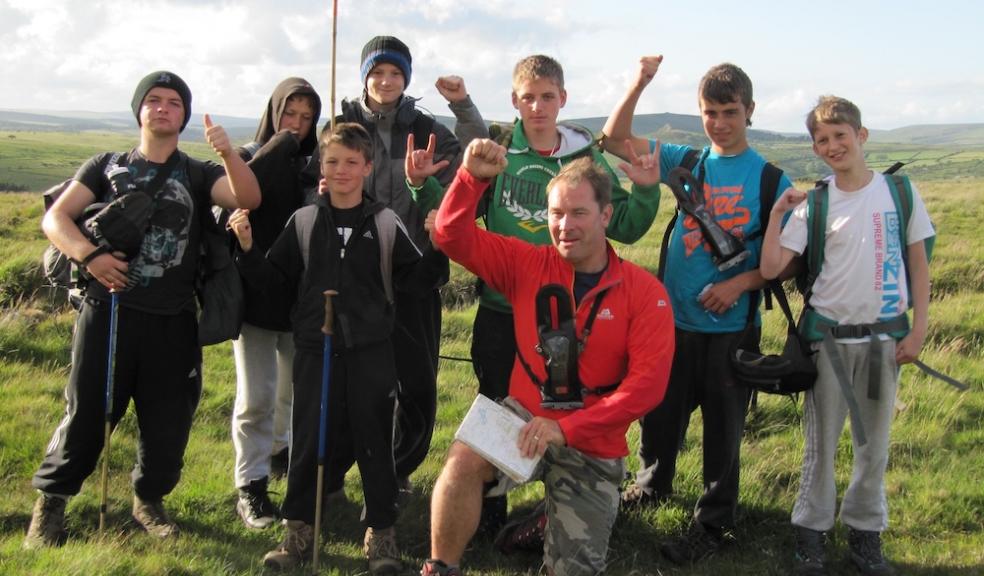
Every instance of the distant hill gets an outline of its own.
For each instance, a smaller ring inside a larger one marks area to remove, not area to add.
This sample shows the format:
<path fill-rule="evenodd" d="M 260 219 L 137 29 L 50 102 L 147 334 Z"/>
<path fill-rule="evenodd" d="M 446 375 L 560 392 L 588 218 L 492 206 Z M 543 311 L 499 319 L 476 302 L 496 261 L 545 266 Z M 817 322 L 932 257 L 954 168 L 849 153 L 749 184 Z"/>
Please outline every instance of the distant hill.
<path fill-rule="evenodd" d="M 56 112 L 0 110 L 0 130 L 17 131 L 58 132 L 95 131 L 135 133 L 136 123 L 132 113 L 125 112 L 100 113 L 77 111 L 60 111 Z M 230 116 L 212 115 L 213 121 L 223 126 L 233 141 L 249 141 L 255 133 L 258 123 L 258 119 L 243 118 Z M 182 137 L 203 138 L 203 122 L 202 115 L 193 113 Z"/>
<path fill-rule="evenodd" d="M 984 123 L 966 124 L 913 125 L 890 130 L 870 130 L 869 141 L 876 142 L 933 145 L 978 147 L 984 145 Z"/>
<path fill-rule="evenodd" d="M 72 174 L 79 164 L 96 150 L 125 148 L 133 145 L 138 136 L 134 119 L 131 113 L 54 112 L 22 110 L 0 110 L 0 131 L 5 133 L 0 144 L 0 190 L 39 190 L 57 182 Z M 883 170 L 898 161 L 906 163 L 906 173 L 918 180 L 984 177 L 984 124 L 951 124 L 947 125 L 920 125 L 888 130 L 872 130 L 865 150 L 868 163 L 874 169 Z M 805 135 L 792 134 L 753 129 L 748 132 L 751 144 L 771 162 L 782 168 L 794 180 L 812 181 L 830 172 L 829 168 L 813 154 L 810 141 Z M 637 134 L 695 147 L 707 145 L 699 116 L 665 113 L 637 115 L 632 125 Z M 214 115 L 214 120 L 225 127 L 234 143 L 242 144 L 251 141 L 259 119 Z M 194 113 L 182 138 L 182 147 L 190 153 L 210 154 L 202 136 L 202 116 Z M 599 134 L 607 118 L 593 117 L 572 120 Z M 454 125 L 454 117 L 436 116 L 437 120 L 451 129 Z M 70 133 L 78 136 L 65 139 Z"/>

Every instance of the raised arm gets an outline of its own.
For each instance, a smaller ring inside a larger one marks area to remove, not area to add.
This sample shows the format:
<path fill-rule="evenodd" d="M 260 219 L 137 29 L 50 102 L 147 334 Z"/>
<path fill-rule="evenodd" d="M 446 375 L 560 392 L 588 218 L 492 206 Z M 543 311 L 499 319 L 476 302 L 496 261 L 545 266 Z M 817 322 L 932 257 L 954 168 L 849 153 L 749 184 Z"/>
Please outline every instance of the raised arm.
<path fill-rule="evenodd" d="M 649 152 L 649 142 L 646 138 L 637 137 L 632 134 L 632 121 L 639 98 L 645 89 L 655 76 L 663 59 L 662 55 L 640 57 L 638 72 L 629 89 L 613 110 L 604 127 L 602 144 L 605 150 L 627 161 L 632 161 L 625 143 L 629 141 L 637 154 L 644 154 Z"/>
<path fill-rule="evenodd" d="M 209 115 L 205 113 L 204 117 L 205 135 L 206 140 L 221 158 L 226 170 L 226 176 L 216 181 L 210 192 L 213 203 L 227 209 L 234 209 L 238 208 L 255 209 L 260 205 L 261 198 L 259 185 L 253 172 L 246 163 L 234 149 L 226 132 L 222 126 L 213 124 Z"/>
<path fill-rule="evenodd" d="M 438 78 L 435 85 L 440 94 L 448 101 L 449 108 L 456 118 L 456 124 L 454 130 L 455 136 L 463 147 L 468 145 L 473 139 L 489 138 L 488 129 L 479 111 L 471 99 L 466 89 L 464 80 L 459 76 L 450 75 Z"/>
<path fill-rule="evenodd" d="M 769 219 L 761 250 L 759 271 L 764 279 L 769 280 L 776 278 L 789 264 L 797 254 L 792 250 L 782 247 L 780 243 L 780 235 L 785 214 L 801 203 L 806 198 L 807 193 L 791 187 L 786 190 L 774 204 L 769 215 Z"/>

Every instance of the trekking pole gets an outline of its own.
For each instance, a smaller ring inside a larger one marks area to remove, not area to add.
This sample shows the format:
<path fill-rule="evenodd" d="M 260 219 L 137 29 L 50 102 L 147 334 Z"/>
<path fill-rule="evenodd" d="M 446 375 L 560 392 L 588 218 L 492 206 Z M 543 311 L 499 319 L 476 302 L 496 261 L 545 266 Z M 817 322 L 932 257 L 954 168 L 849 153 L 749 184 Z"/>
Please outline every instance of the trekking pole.
<path fill-rule="evenodd" d="M 313 570 L 317 574 L 319 567 L 319 557 L 323 495 L 324 469 L 326 446 L 328 401 L 330 377 L 331 339 L 333 332 L 333 318 L 332 297 L 338 294 L 335 290 L 327 290 L 323 292 L 325 299 L 325 312 L 322 330 L 324 336 L 322 380 L 319 425 L 318 450 L 318 463 L 316 489 L 316 502 L 314 532 Z"/>
<path fill-rule="evenodd" d="M 335 108 L 336 100 L 336 60 L 338 5 L 338 0 L 332 0 L 332 46 L 331 63 L 330 86 L 330 129 L 333 134 L 336 122 Z"/>
<path fill-rule="evenodd" d="M 110 453 L 110 446 L 114 380 L 116 357 L 117 331 L 119 302 L 118 301 L 118 294 L 114 289 L 111 293 L 111 302 L 106 381 L 105 393 L 104 430 L 104 442 L 101 473 L 101 494 L 100 499 L 98 532 L 102 532 L 104 528 L 107 509 L 108 485 L 108 464 Z"/>

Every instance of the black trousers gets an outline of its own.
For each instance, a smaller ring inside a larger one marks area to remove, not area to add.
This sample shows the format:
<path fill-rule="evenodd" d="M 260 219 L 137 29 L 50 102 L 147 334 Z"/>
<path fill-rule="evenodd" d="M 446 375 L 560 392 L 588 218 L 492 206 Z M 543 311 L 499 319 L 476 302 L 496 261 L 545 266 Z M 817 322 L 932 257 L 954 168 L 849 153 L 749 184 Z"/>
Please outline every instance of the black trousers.
<path fill-rule="evenodd" d="M 358 464 L 361 477 L 365 504 L 363 519 L 368 526 L 379 529 L 387 528 L 395 524 L 397 516 L 397 481 L 393 453 L 393 420 L 396 391 L 396 378 L 390 341 L 386 340 L 354 349 L 333 350 L 330 369 L 325 467 L 325 492 L 331 492 L 343 486 L 344 476 L 354 463 Z M 292 415 L 292 447 L 287 480 L 287 490 L 281 510 L 285 518 L 313 524 L 315 515 L 323 357 L 322 353 L 297 348 L 294 360 L 294 399 Z"/>
<path fill-rule="evenodd" d="M 135 493 L 143 499 L 156 500 L 171 492 L 179 480 L 193 417 L 201 395 L 201 350 L 197 342 L 197 324 L 193 314 L 161 315 L 120 307 L 118 316 L 111 424 L 114 429 L 133 399 L 139 431 L 137 460 L 131 475 Z M 72 366 L 65 392 L 66 403 L 65 415 L 55 431 L 43 461 L 31 482 L 36 489 L 52 494 L 75 495 L 80 491 L 82 483 L 95 470 L 104 442 L 105 398 L 109 350 L 110 304 L 87 299 L 83 304 L 76 322 L 72 350 Z"/>
<path fill-rule="evenodd" d="M 698 333 L 675 329 L 676 348 L 666 395 L 661 404 L 641 420 L 640 468 L 635 481 L 646 493 L 663 496 L 672 493 L 677 458 L 693 409 L 700 407 L 703 418 L 703 492 L 696 505 L 695 520 L 717 529 L 734 526 L 739 491 L 740 449 L 750 391 L 735 380 L 727 354 L 742 338 L 744 332 L 717 334 Z M 750 349 L 757 349 L 758 329 L 749 332 L 744 342 Z"/>
<path fill-rule="evenodd" d="M 511 372 L 515 361 L 516 345 L 513 314 L 501 312 L 480 305 L 474 318 L 471 352 L 474 371 L 479 382 L 479 392 L 492 400 L 500 400 L 508 395 Z"/>
<path fill-rule="evenodd" d="M 399 384 L 394 450 L 398 477 L 407 477 L 417 469 L 427 456 L 436 419 L 437 382 L 442 310 L 439 290 L 434 290 L 423 297 L 405 292 L 395 292 L 396 322 L 392 339 Z"/>

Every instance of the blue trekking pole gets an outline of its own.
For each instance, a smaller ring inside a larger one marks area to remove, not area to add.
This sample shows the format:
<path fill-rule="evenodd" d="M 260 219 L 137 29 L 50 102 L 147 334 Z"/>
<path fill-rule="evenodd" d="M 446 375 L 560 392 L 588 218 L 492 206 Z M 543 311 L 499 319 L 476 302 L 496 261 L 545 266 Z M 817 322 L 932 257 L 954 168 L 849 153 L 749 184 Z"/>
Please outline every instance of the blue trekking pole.
<path fill-rule="evenodd" d="M 318 572 L 322 511 L 324 470 L 326 447 L 328 400 L 330 379 L 331 339 L 333 332 L 333 316 L 332 297 L 338 294 L 335 290 L 324 290 L 325 304 L 324 322 L 322 328 L 324 336 L 322 379 L 320 409 L 318 447 L 318 462 L 316 492 L 316 502 L 314 532 L 313 571 Z"/>
<path fill-rule="evenodd" d="M 104 528 L 107 509 L 108 483 L 108 464 L 110 453 L 110 446 L 114 380 L 116 356 L 118 313 L 119 307 L 118 294 L 114 289 L 111 293 L 110 323 L 107 360 L 107 370 L 105 391 L 104 434 L 104 442 L 101 475 L 101 493 L 99 509 L 99 522 L 98 529 L 101 533 Z"/>

